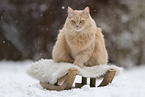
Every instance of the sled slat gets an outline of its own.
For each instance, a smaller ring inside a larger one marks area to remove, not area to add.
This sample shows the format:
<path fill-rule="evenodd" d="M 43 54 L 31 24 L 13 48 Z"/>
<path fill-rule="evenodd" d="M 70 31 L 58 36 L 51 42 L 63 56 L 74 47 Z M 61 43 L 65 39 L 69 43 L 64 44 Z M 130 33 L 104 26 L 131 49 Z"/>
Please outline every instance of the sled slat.
<path fill-rule="evenodd" d="M 64 83 L 67 83 L 67 85 L 65 89 L 71 89 L 76 76 L 78 70 L 74 68 L 71 68 L 68 73 L 68 74 Z"/>
<path fill-rule="evenodd" d="M 90 78 L 90 87 L 95 87 L 96 82 L 96 78 Z"/>
<path fill-rule="evenodd" d="M 111 69 L 107 71 L 102 82 L 98 87 L 99 87 L 105 86 L 112 82 L 113 78 L 114 78 L 116 71 L 112 69 Z"/>
<path fill-rule="evenodd" d="M 82 83 L 75 83 L 75 87 L 77 88 L 80 88 L 87 84 L 87 78 L 86 77 L 82 77 Z"/>
<path fill-rule="evenodd" d="M 87 84 L 87 78 L 86 77 L 82 77 L 82 84 L 85 85 Z"/>

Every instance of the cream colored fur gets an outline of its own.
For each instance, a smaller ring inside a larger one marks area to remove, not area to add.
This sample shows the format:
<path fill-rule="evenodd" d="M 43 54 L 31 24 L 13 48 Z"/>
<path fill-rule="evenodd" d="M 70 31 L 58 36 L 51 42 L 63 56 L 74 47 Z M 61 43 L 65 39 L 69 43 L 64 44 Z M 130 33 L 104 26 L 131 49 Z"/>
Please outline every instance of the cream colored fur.
<path fill-rule="evenodd" d="M 84 65 L 89 66 L 91 66 L 103 64 L 107 64 L 108 60 L 108 54 L 105 46 L 104 37 L 102 33 L 101 34 L 101 29 L 97 27 L 95 22 L 90 15 L 89 10 L 89 8 L 87 7 L 83 10 L 74 10 L 69 7 L 68 8 L 68 16 L 65 23 L 63 28 L 60 31 L 58 35 L 57 40 L 53 49 L 52 57 L 55 62 L 66 62 L 73 63 L 81 67 Z"/>

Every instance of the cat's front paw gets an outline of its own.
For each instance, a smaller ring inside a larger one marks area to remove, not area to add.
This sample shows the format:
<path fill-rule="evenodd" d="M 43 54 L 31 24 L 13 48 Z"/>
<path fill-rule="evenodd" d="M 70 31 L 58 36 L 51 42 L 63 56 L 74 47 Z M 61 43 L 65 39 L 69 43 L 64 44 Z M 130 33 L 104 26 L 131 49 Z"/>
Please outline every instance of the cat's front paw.
<path fill-rule="evenodd" d="M 78 65 L 79 67 L 83 67 L 83 64 L 78 63 L 74 63 L 74 65 Z"/>
<path fill-rule="evenodd" d="M 83 64 L 79 64 L 78 66 L 82 68 L 83 66 Z"/>

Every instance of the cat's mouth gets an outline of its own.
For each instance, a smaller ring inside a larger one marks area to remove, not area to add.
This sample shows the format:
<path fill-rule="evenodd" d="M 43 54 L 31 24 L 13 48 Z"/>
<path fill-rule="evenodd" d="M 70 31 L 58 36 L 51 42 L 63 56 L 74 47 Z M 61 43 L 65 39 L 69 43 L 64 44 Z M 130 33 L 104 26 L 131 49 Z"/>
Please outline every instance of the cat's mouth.
<path fill-rule="evenodd" d="M 83 30 L 83 28 L 74 28 L 74 30 L 78 32 Z"/>

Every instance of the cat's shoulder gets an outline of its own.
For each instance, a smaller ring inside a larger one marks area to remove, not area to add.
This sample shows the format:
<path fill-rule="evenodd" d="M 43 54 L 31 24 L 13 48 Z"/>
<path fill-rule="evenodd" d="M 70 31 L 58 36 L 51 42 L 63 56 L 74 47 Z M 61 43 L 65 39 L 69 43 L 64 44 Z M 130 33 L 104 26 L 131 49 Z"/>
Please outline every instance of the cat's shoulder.
<path fill-rule="evenodd" d="M 64 32 L 62 29 L 60 30 L 59 31 L 57 39 L 59 39 L 65 37 Z"/>

